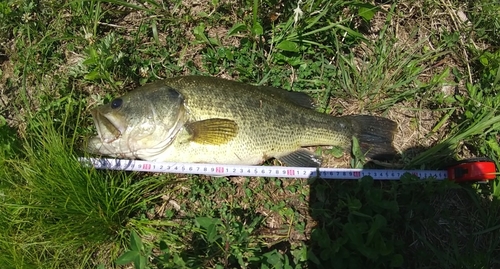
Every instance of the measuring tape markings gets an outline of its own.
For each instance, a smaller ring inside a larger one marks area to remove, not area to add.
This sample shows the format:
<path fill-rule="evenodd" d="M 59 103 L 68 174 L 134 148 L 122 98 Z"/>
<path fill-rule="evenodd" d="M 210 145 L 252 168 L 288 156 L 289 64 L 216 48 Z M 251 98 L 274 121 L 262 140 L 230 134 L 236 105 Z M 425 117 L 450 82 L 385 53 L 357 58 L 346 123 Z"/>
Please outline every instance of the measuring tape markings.
<path fill-rule="evenodd" d="M 445 170 L 391 170 L 369 169 L 321 168 L 299 167 L 267 166 L 230 165 L 191 163 L 178 163 L 156 162 L 137 160 L 114 159 L 108 158 L 79 158 L 80 162 L 94 167 L 100 169 L 152 172 L 195 174 L 200 174 L 212 176 L 237 176 L 260 177 L 299 178 L 310 178 L 319 177 L 325 179 L 335 179 L 354 180 L 366 176 L 370 176 L 376 180 L 399 180 L 404 174 L 408 173 L 423 179 L 432 177 L 437 180 L 443 180 L 448 179 L 448 172 Z"/>

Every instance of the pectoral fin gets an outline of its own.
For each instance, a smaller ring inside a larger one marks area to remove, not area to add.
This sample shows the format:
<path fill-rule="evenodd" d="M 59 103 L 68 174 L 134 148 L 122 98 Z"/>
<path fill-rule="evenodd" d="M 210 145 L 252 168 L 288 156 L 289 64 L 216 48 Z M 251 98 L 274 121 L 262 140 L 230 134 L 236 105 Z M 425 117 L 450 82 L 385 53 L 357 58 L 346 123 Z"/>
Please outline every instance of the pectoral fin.
<path fill-rule="evenodd" d="M 204 144 L 219 145 L 227 143 L 233 139 L 237 135 L 238 131 L 238 127 L 236 123 L 232 120 L 217 118 L 213 119 L 209 119 L 190 123 L 185 126 L 186 129 L 191 136 L 190 140 L 197 143 Z"/>
<path fill-rule="evenodd" d="M 300 149 L 296 151 L 283 156 L 277 157 L 276 158 L 284 163 L 288 166 L 307 167 L 318 167 L 320 166 L 322 161 L 320 157 L 317 156 L 313 153 L 305 149 Z"/>

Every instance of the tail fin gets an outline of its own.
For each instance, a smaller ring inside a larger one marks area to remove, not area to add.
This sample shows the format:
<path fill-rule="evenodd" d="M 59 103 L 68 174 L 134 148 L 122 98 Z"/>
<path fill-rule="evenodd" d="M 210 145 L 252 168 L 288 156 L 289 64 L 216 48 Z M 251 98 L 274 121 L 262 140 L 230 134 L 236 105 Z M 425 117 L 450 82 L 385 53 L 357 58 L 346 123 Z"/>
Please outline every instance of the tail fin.
<path fill-rule="evenodd" d="M 393 121 L 389 119 L 381 117 L 364 115 L 351 115 L 343 117 L 351 121 L 354 129 L 354 136 L 358 139 L 361 149 L 366 156 L 375 159 L 391 159 L 396 155 L 396 151 L 393 146 L 392 142 L 398 125 Z"/>

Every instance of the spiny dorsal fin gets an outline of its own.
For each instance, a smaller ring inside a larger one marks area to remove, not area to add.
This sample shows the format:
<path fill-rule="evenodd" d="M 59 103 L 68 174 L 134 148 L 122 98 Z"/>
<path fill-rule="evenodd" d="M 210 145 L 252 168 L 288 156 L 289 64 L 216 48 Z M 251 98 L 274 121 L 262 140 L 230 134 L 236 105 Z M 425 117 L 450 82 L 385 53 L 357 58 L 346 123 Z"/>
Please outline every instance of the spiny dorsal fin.
<path fill-rule="evenodd" d="M 190 123 L 187 124 L 185 128 L 191 136 L 191 141 L 202 144 L 206 144 L 219 145 L 224 144 L 230 141 L 237 135 L 238 131 L 238 127 L 236 123 L 232 120 L 218 118 L 214 118 Z"/>

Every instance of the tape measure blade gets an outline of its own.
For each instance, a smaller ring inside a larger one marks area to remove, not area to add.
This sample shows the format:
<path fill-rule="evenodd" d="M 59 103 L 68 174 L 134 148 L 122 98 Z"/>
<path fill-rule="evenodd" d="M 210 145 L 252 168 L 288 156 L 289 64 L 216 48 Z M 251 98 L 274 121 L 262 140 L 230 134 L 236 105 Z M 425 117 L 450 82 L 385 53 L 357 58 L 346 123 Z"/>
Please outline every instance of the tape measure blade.
<path fill-rule="evenodd" d="M 328 168 L 291 167 L 279 166 L 258 166 L 236 165 L 205 164 L 152 162 L 148 161 L 104 158 L 80 158 L 79 161 L 85 165 L 91 165 L 98 169 L 102 169 L 166 173 L 189 174 L 198 174 L 212 176 L 234 176 L 257 177 L 301 178 L 314 178 L 318 177 L 324 179 L 357 180 L 365 176 L 369 176 L 376 180 L 399 180 L 406 173 L 411 174 L 423 179 L 432 177 L 438 180 L 448 179 L 448 172 L 444 170 L 391 170 L 369 169 Z"/>

